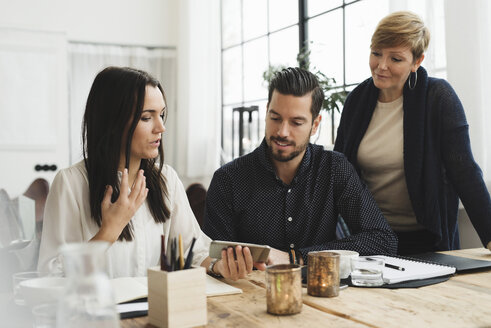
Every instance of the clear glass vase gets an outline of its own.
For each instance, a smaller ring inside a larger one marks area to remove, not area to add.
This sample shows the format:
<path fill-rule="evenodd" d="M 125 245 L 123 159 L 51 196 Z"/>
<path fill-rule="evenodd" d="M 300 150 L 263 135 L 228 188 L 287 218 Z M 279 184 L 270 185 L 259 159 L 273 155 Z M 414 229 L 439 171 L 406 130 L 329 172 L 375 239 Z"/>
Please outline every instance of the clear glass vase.
<path fill-rule="evenodd" d="M 57 328 L 91 327 L 96 328 L 102 327 L 115 328 L 119 327 L 119 315 L 117 311 L 111 284 L 107 275 L 104 270 L 106 262 L 106 251 L 109 246 L 107 242 L 88 242 L 90 243 L 69 244 L 62 246 L 60 251 L 63 257 L 64 272 L 68 280 L 63 296 L 58 305 L 57 316 Z"/>

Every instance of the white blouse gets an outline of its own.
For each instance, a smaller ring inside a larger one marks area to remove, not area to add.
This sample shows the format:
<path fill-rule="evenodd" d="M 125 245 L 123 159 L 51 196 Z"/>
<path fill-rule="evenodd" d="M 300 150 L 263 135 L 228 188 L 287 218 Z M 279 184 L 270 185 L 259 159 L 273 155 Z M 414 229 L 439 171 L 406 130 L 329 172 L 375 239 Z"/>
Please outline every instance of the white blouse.
<path fill-rule="evenodd" d="M 181 234 L 186 258 L 193 236 L 197 239 L 193 249 L 193 265 L 200 265 L 204 259 L 208 256 L 210 240 L 201 230 L 190 207 L 184 188 L 174 169 L 165 164 L 161 173 L 165 176 L 168 192 L 168 201 L 171 217 L 164 223 L 156 223 L 146 202 L 139 208 L 131 220 L 133 225 L 133 241 L 116 241 L 108 248 L 106 270 L 110 278 L 134 276 L 146 276 L 146 271 L 148 267 L 160 265 L 161 234 L 165 234 L 165 246 L 168 251 L 169 238 L 175 238 Z M 84 162 L 82 161 L 58 172 L 52 184 L 46 203 L 38 266 L 38 271 L 49 272 L 59 272 L 63 270 L 61 258 L 59 254 L 59 247 L 67 243 L 87 242 L 100 230 L 92 218 L 90 210 L 88 178 Z"/>

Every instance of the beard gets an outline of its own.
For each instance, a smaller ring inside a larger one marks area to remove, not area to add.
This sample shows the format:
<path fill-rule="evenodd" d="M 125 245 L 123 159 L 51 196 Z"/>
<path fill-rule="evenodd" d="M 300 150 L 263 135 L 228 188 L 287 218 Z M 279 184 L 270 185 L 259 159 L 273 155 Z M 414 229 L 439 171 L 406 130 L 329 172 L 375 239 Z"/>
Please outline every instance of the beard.
<path fill-rule="evenodd" d="M 292 141 L 288 141 L 288 139 L 279 137 L 274 137 L 272 136 L 266 139 L 268 147 L 268 151 L 272 159 L 281 162 L 287 162 L 295 158 L 304 152 L 308 145 L 310 141 L 310 132 L 309 135 L 304 142 L 297 146 L 296 143 Z M 289 153 L 282 150 L 273 151 L 272 143 L 276 141 L 280 143 L 292 145 L 294 149 Z"/>

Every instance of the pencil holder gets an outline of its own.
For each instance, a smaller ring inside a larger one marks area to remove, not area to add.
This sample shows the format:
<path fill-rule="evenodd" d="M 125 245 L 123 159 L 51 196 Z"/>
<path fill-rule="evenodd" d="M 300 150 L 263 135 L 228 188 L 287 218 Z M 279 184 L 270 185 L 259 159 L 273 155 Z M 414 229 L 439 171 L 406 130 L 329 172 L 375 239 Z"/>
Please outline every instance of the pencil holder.
<path fill-rule="evenodd" d="M 170 272 L 162 271 L 157 267 L 147 269 L 148 277 L 148 322 L 157 327 L 189 327 L 202 326 L 207 324 L 206 286 L 205 287 L 206 275 L 205 267 L 196 267 L 184 270 Z"/>

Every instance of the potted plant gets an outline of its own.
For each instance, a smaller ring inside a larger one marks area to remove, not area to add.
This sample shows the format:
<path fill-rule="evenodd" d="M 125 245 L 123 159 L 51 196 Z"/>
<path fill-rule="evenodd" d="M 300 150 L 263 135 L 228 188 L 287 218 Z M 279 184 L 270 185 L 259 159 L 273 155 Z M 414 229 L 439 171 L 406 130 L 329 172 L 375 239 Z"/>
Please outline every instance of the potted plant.
<path fill-rule="evenodd" d="M 311 65 L 309 57 L 310 59 L 311 50 L 305 45 L 300 51 L 297 56 L 298 66 L 307 70 L 315 74 L 323 91 L 325 96 L 322 107 L 321 112 L 325 112 L 327 117 L 331 117 L 331 142 L 334 143 L 335 137 L 334 110 L 340 113 L 340 107 L 344 105 L 347 94 L 343 87 L 336 86 L 336 80 L 327 76 L 316 67 Z M 283 65 L 270 65 L 267 70 L 263 74 L 263 79 L 268 85 L 275 73 L 287 67 Z"/>

